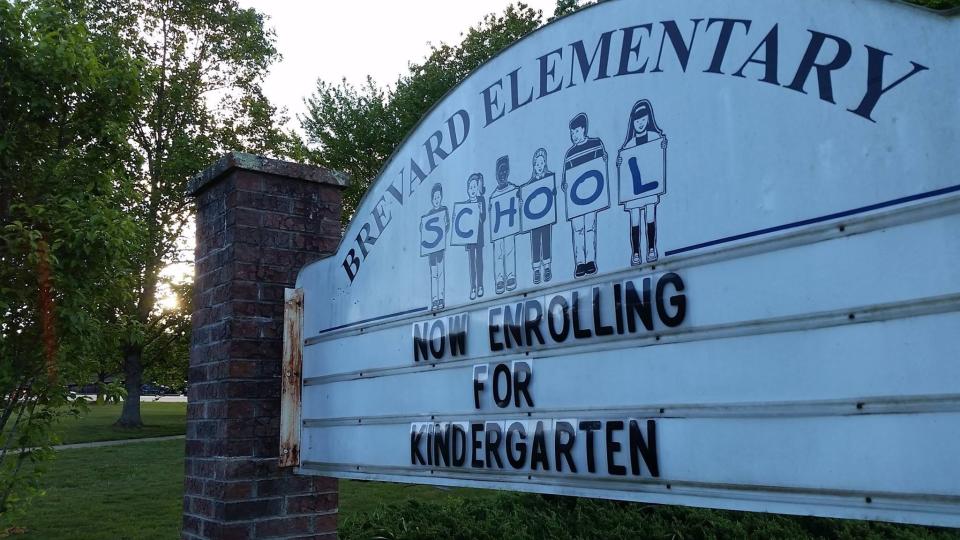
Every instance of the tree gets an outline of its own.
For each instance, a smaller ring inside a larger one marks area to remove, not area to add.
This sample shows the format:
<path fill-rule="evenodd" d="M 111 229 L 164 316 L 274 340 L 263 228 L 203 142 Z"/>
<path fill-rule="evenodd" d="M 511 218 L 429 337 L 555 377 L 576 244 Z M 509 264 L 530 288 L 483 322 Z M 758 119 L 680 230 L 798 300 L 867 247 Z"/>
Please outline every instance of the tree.
<path fill-rule="evenodd" d="M 565 16 L 582 8 L 584 6 L 580 6 L 580 0 L 557 0 L 556 6 L 553 15 L 550 19 L 550 22 L 558 18 Z"/>
<path fill-rule="evenodd" d="M 135 222 L 138 238 L 129 262 L 134 278 L 132 298 L 116 307 L 122 315 L 123 341 L 118 352 L 127 396 L 117 425 L 128 427 L 142 426 L 139 397 L 145 369 L 162 370 L 156 363 L 166 361 L 167 354 L 156 354 L 156 344 L 168 342 L 174 326 L 182 325 L 182 318 L 165 316 L 156 306 L 161 269 L 185 256 L 177 245 L 190 220 L 190 201 L 185 190 L 189 179 L 228 149 L 278 156 L 298 155 L 298 139 L 276 127 L 283 121 L 263 94 L 260 85 L 271 63 L 279 57 L 273 45 L 273 34 L 264 27 L 263 16 L 251 9 L 240 9 L 235 0 L 95 0 L 97 33 L 120 36 L 139 64 L 142 92 L 129 127 L 135 160 L 127 170 L 134 193 L 129 211 Z M 166 352 L 183 354 L 183 346 Z"/>
<path fill-rule="evenodd" d="M 427 111 L 452 88 L 491 57 L 542 24 L 542 13 L 520 3 L 507 7 L 502 15 L 488 14 L 480 24 L 468 30 L 459 44 L 432 46 L 429 54 L 421 64 L 410 64 L 407 75 L 401 76 L 392 90 L 381 88 L 370 78 L 359 90 L 345 81 L 335 84 L 318 80 L 316 91 L 307 99 L 308 113 L 300 119 L 309 142 L 315 146 L 306 158 L 317 164 L 350 174 L 351 183 L 344 195 L 344 221 L 351 218 L 360 200 L 392 152 Z"/>
<path fill-rule="evenodd" d="M 960 0 L 907 0 L 912 3 L 937 10 L 943 10 L 960 8 Z"/>
<path fill-rule="evenodd" d="M 128 298 L 132 289 L 125 261 L 135 238 L 134 222 L 123 211 L 132 192 L 124 171 L 130 158 L 126 129 L 139 92 L 136 66 L 116 37 L 90 32 L 87 5 L 83 1 L 38 0 L 22 2 L 0 1 L 0 318 L 0 513 L 27 494 L 33 474 L 24 474 L 23 464 L 50 457 L 46 448 L 53 440 L 51 427 L 58 415 L 81 406 L 68 398 L 65 383 L 87 377 L 99 357 L 115 349 L 119 340 L 114 306 Z M 16 452 L 27 446 L 41 450 Z"/>

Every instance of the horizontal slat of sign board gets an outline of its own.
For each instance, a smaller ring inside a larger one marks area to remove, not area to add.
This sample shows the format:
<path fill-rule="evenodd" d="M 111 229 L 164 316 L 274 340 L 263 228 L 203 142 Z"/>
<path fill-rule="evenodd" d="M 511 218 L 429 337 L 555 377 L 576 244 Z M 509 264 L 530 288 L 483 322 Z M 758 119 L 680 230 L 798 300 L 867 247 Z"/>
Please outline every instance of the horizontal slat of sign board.
<path fill-rule="evenodd" d="M 331 464 L 307 462 L 298 470 L 302 474 L 333 476 L 342 478 L 456 487 L 466 485 L 476 488 L 610 499 L 640 502 L 802 515 L 825 515 L 853 519 L 959 526 L 960 520 L 955 514 L 956 503 L 934 501 L 925 496 L 912 497 L 899 494 L 848 492 L 829 494 L 817 489 L 793 489 L 788 491 L 760 486 L 727 485 L 719 486 L 685 483 L 677 485 L 634 482 L 619 483 L 584 481 L 573 483 L 559 476 L 529 475 L 526 479 L 496 474 L 450 474 L 446 477 L 410 475 L 404 468 L 378 467 L 359 467 L 354 464 Z"/>
<path fill-rule="evenodd" d="M 531 469 L 531 453 L 528 447 L 525 458 L 517 469 L 510 465 L 504 447 L 498 447 L 504 468 L 500 470 L 494 457 L 492 469 L 486 466 L 473 467 L 470 447 L 464 466 L 411 465 L 410 425 L 341 426 L 304 429 L 304 444 L 336 463 L 353 463 L 386 468 L 403 467 L 405 474 L 423 476 L 460 472 L 481 471 L 512 475 L 519 479 L 531 474 L 564 476 L 569 482 L 594 481 L 676 484 L 687 482 L 720 486 L 738 484 L 784 490 L 820 489 L 824 493 L 850 491 L 869 493 L 897 492 L 944 502 L 960 503 L 960 462 L 954 458 L 960 453 L 960 432 L 954 428 L 960 420 L 960 413 L 942 413 L 823 417 L 772 418 L 662 418 L 656 420 L 659 476 L 653 478 L 645 461 L 640 459 L 639 475 L 632 474 L 627 430 L 615 431 L 610 440 L 621 445 L 612 454 L 614 464 L 627 468 L 622 477 L 609 474 L 606 435 L 603 428 L 595 433 L 594 452 L 595 473 L 588 472 L 587 443 L 581 432 L 572 447 L 572 457 L 578 472 L 572 473 L 565 457 L 561 460 L 565 471 L 557 473 L 553 430 L 544 428 L 548 471 Z M 579 421 L 594 419 L 589 410 L 562 418 Z M 478 461 L 486 461 L 486 448 L 481 444 L 476 453 Z M 537 422 L 518 415 L 511 421 L 527 422 L 530 428 Z M 904 440 L 918 442 L 906 449 L 902 444 Z"/>
<path fill-rule="evenodd" d="M 696 309 L 691 309 L 683 332 L 695 331 L 697 327 L 727 324 L 780 317 L 803 316 L 824 311 L 865 308 L 888 302 L 898 302 L 960 292 L 960 272 L 951 271 L 951 261 L 960 260 L 960 243 L 949 241 L 960 228 L 960 213 L 887 229 L 798 246 L 780 251 L 678 269 Z M 377 325 L 362 333 L 305 346 L 304 377 L 308 378 L 339 373 L 409 365 L 412 355 L 412 320 L 428 320 L 429 316 L 415 318 L 403 325 Z M 468 351 L 489 350 L 488 336 L 480 332 L 470 332 Z M 470 312 L 471 325 L 483 324 L 488 319 L 487 309 L 482 308 Z M 582 299 L 589 300 L 591 288 L 570 286 L 553 289 L 558 292 L 578 290 Z M 524 297 L 494 298 L 487 306 L 508 304 Z M 932 241 L 921 244 L 913 241 L 919 236 Z M 604 308 L 605 320 L 611 319 L 610 308 Z M 608 286 L 616 278 L 599 281 Z M 669 334 L 669 330 L 660 324 L 659 330 Z M 652 276 L 663 275 L 658 270 Z"/>
<path fill-rule="evenodd" d="M 942 394 L 944 395 L 894 396 L 854 396 L 840 399 L 805 401 L 772 401 L 696 403 L 650 403 L 604 408 L 589 408 L 593 417 L 600 419 L 617 419 L 625 417 L 676 418 L 752 418 L 775 417 L 810 417 L 910 413 L 960 412 L 960 394 Z M 500 409 L 495 411 L 459 413 L 429 413 L 413 415 L 386 415 L 321 419 L 303 419 L 303 427 L 315 428 L 425 422 L 478 421 L 502 421 L 517 418 L 518 411 L 528 419 L 548 420 L 578 413 L 586 409 L 565 407 L 558 408 L 540 407 L 526 409 L 522 407 L 514 409 Z"/>
<path fill-rule="evenodd" d="M 914 396 L 960 393 L 960 362 L 943 362 L 942 342 L 929 336 L 947 336 L 960 327 L 960 311 L 877 323 L 853 324 L 819 330 L 815 339 L 807 332 L 744 336 L 716 341 L 698 341 L 629 349 L 616 348 L 588 353 L 542 357 L 521 355 L 510 359 L 530 362 L 533 372 L 535 409 L 680 405 L 684 404 L 737 403 L 850 398 L 891 395 Z M 459 363 L 453 368 L 402 373 L 304 387 L 304 419 L 352 418 L 388 415 L 500 413 L 487 390 L 481 394 L 481 411 L 476 410 L 472 390 L 473 363 Z M 723 356 L 717 355 L 718 347 L 723 347 Z"/>
<path fill-rule="evenodd" d="M 545 348 L 541 346 L 533 349 L 515 348 L 508 354 L 501 351 L 495 354 L 480 354 L 437 362 L 430 360 L 400 366 L 366 369 L 303 379 L 304 386 L 316 386 L 336 382 L 426 371 L 449 369 L 473 365 L 479 362 L 508 361 L 520 358 L 545 358 L 605 351 L 618 348 L 629 348 L 637 350 L 649 346 L 722 339 L 769 334 L 806 331 L 859 324 L 879 322 L 957 311 L 960 307 L 960 293 L 946 296 L 922 299 L 897 303 L 866 306 L 850 306 L 839 310 L 796 317 L 748 321 L 689 329 L 656 331 L 640 337 L 635 337 L 629 334 L 608 336 L 602 339 L 591 339 L 579 344 L 574 342 L 561 348 Z M 502 333 L 498 328 L 497 335 L 500 339 Z"/>
<path fill-rule="evenodd" d="M 655 264 L 644 264 L 639 268 L 685 268 L 718 263 L 732 259 L 762 256 L 771 252 L 833 239 L 838 239 L 960 213 L 960 195 L 953 189 L 941 195 L 889 206 L 879 210 L 857 214 L 846 219 L 837 219 L 800 228 L 791 228 L 764 236 L 746 236 L 734 244 L 706 245 Z M 386 315 L 323 331 L 305 340 L 308 347 L 336 339 L 339 347 L 349 347 L 353 341 L 340 339 L 375 329 L 384 329 L 406 323 L 410 318 L 429 317 L 429 309 L 423 308 Z M 611 272 L 600 278 L 582 280 L 586 282 L 610 280 L 617 276 L 636 275 L 637 269 L 627 271 Z M 485 299 L 478 299 L 467 304 L 473 306 L 497 303 L 499 297 L 489 296 Z M 550 286 L 544 285 L 533 289 L 539 292 L 571 288 L 564 284 Z M 915 243 L 908 241 L 900 245 L 900 249 Z M 516 294 L 527 292 L 520 288 Z M 458 308 L 451 304 L 451 310 Z"/>

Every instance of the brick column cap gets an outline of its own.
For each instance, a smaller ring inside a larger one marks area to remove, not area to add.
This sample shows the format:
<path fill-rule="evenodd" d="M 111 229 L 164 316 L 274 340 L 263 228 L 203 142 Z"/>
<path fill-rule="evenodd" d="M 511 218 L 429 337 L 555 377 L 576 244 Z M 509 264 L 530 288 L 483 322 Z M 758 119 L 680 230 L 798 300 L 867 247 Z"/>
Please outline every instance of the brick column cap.
<path fill-rule="evenodd" d="M 281 160 L 237 151 L 230 151 L 204 170 L 189 180 L 188 187 L 188 195 L 196 197 L 205 189 L 227 174 L 238 169 L 329 185 L 342 189 L 347 187 L 349 183 L 349 178 L 347 174 L 322 167 Z"/>

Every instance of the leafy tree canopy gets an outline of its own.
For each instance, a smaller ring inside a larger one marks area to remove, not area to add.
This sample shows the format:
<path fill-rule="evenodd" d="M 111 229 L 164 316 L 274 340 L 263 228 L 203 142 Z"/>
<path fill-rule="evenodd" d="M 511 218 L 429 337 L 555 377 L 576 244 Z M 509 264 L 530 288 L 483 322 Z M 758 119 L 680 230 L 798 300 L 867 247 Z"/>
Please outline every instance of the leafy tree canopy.
<path fill-rule="evenodd" d="M 263 94 L 261 84 L 271 64 L 279 58 L 271 31 L 265 27 L 263 16 L 252 9 L 241 9 L 235 0 L 91 0 L 95 33 L 118 36 L 139 66 L 141 92 L 133 110 L 132 121 L 127 125 L 133 158 L 125 171 L 133 190 L 126 210 L 133 219 L 138 236 L 127 262 L 134 277 L 132 297 L 115 307 L 122 317 L 122 334 L 126 337 L 100 371 L 121 371 L 128 397 L 118 423 L 127 426 L 140 426 L 139 397 L 144 371 L 171 374 L 171 362 L 185 376 L 188 334 L 183 313 L 164 313 L 156 307 L 161 271 L 172 262 L 189 261 L 192 254 L 182 248 L 180 241 L 192 218 L 186 187 L 189 179 L 229 149 L 265 155 L 297 158 L 300 154 L 299 139 L 277 127 L 283 123 L 282 116 Z"/>
<path fill-rule="evenodd" d="M 383 88 L 369 78 L 363 87 L 357 88 L 345 81 L 335 84 L 319 80 L 316 92 L 307 99 L 308 112 L 301 120 L 309 142 L 317 148 L 307 156 L 314 163 L 336 170 L 347 172 L 351 178 L 351 184 L 344 195 L 344 219 L 349 220 L 364 194 L 392 152 L 426 112 L 453 87 L 479 66 L 497 53 L 542 24 L 542 14 L 519 2 L 509 6 L 502 15 L 487 15 L 482 22 L 465 33 L 460 44 L 432 46 L 429 55 L 420 63 L 410 63 L 407 74 L 400 77 L 393 88 Z"/>
<path fill-rule="evenodd" d="M 50 444 L 50 425 L 68 402 L 64 383 L 84 376 L 103 355 L 113 354 L 119 340 L 116 305 L 130 299 L 132 287 L 126 263 L 136 237 L 134 220 L 124 211 L 134 191 L 124 172 L 132 157 L 127 144 L 127 128 L 140 93 L 137 65 L 116 37 L 90 32 L 85 3 L 50 0 L 12 2 L 1 0 L 0 5 L 0 434 L 0 513 L 30 492 L 32 475 L 20 476 L 24 463 L 49 455 L 41 451 L 17 453 L 10 449 Z"/>

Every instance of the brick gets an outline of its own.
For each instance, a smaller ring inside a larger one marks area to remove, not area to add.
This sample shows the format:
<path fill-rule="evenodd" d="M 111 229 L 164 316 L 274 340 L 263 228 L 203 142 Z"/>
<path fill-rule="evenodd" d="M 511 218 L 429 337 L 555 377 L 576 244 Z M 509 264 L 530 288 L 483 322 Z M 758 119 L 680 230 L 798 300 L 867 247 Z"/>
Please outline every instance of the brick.
<path fill-rule="evenodd" d="M 252 524 L 245 523 L 235 524 L 237 523 L 228 524 L 220 522 L 214 522 L 208 521 L 204 523 L 204 534 L 205 538 L 213 538 L 227 540 L 244 540 L 256 538 L 254 533 Z"/>
<path fill-rule="evenodd" d="M 246 521 L 268 516 L 275 516 L 280 512 L 281 508 L 282 499 L 278 498 L 271 499 L 263 499 L 233 502 L 227 502 L 224 506 L 224 519 L 228 521 Z"/>
<path fill-rule="evenodd" d="M 227 403 L 227 417 L 231 419 L 244 418 L 251 418 L 255 416 L 256 410 L 256 402 L 252 400 L 243 400 L 241 401 L 231 401 Z"/>
<path fill-rule="evenodd" d="M 257 538 L 265 538 L 282 536 L 285 537 L 296 534 L 313 533 L 313 519 L 309 516 L 296 516 L 294 517 L 284 517 L 260 521 L 255 524 L 255 534 Z"/>
<path fill-rule="evenodd" d="M 314 532 L 318 534 L 329 533 L 336 533 L 338 517 L 336 512 L 332 513 L 314 516 Z"/>
<path fill-rule="evenodd" d="M 288 514 L 297 514 L 323 512 L 329 512 L 337 509 L 338 498 L 336 493 L 325 493 L 327 494 L 304 495 L 288 497 L 286 501 L 286 510 Z"/>
<path fill-rule="evenodd" d="M 256 489 L 258 496 L 266 497 L 280 495 L 292 496 L 317 493 L 328 493 L 337 490 L 337 479 L 308 476 L 296 476 L 291 474 L 282 477 L 258 481 Z"/>
<path fill-rule="evenodd" d="M 248 499 L 254 495 L 255 486 L 255 482 L 251 481 L 241 481 L 239 482 L 233 482 L 225 483 L 222 496 L 223 499 L 228 501 Z"/>
<path fill-rule="evenodd" d="M 234 176 L 234 186 L 239 190 L 245 190 L 255 192 L 262 192 L 264 189 L 264 185 L 263 176 L 257 173 L 250 171 L 244 171 L 240 170 Z"/>
<path fill-rule="evenodd" d="M 252 538 L 271 537 L 336 538 L 337 480 L 293 475 L 291 471 L 278 469 L 280 369 L 284 288 L 292 286 L 301 266 L 336 248 L 340 237 L 341 187 L 246 169 L 243 164 L 274 163 L 267 160 L 237 161 L 235 166 L 210 181 L 197 198 L 197 233 L 193 325 L 190 356 L 184 495 L 183 537 L 188 538 Z M 317 170 L 293 164 L 283 164 L 277 171 L 311 170 L 323 177 Z"/>
<path fill-rule="evenodd" d="M 196 516 L 185 514 L 182 523 L 182 529 L 184 533 L 189 533 L 200 534 L 203 530 L 203 520 Z"/>

